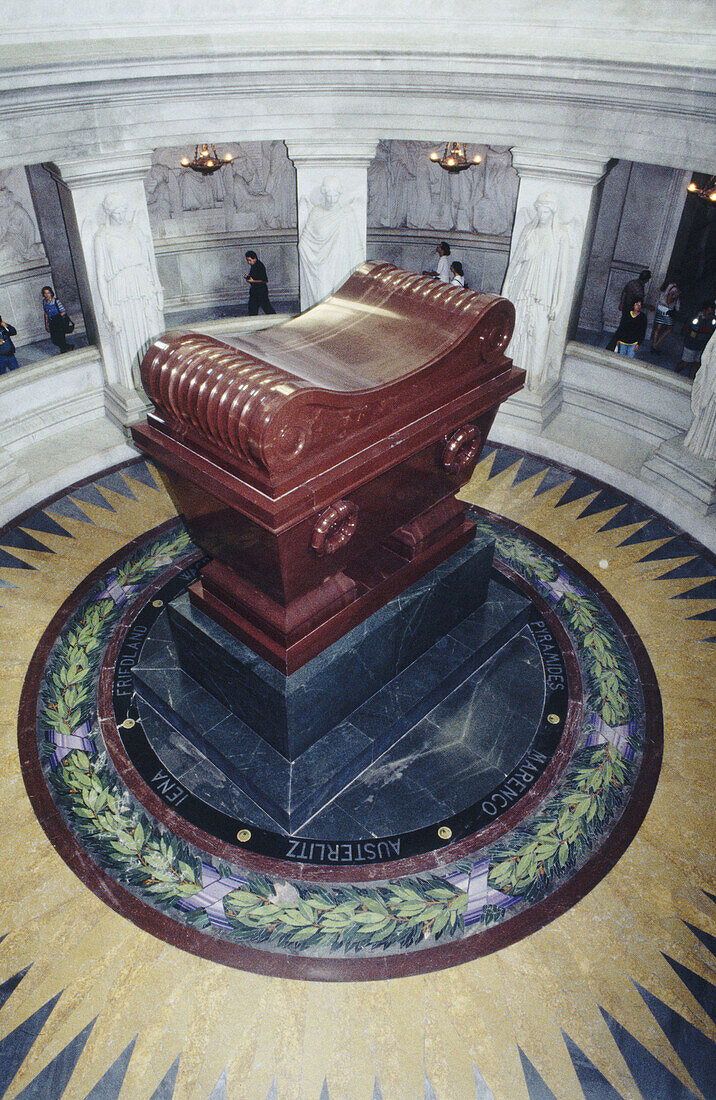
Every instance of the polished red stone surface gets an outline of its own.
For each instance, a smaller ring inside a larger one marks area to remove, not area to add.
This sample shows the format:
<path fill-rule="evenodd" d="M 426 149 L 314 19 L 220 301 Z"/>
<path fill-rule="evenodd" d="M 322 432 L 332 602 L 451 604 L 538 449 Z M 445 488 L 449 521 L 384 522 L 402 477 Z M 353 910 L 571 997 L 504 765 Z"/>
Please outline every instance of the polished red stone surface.
<path fill-rule="evenodd" d="M 155 407 L 147 422 L 132 429 L 136 444 L 162 466 L 174 500 L 195 541 L 214 559 L 191 594 L 195 604 L 283 671 L 293 671 L 465 543 L 471 532 L 453 495 L 470 478 L 500 402 L 520 388 L 525 375 L 504 356 L 514 323 L 513 305 L 497 296 L 474 293 L 383 264 L 365 263 L 331 297 L 295 319 L 228 344 L 194 333 L 163 337 L 148 350 L 142 365 L 142 381 Z"/>

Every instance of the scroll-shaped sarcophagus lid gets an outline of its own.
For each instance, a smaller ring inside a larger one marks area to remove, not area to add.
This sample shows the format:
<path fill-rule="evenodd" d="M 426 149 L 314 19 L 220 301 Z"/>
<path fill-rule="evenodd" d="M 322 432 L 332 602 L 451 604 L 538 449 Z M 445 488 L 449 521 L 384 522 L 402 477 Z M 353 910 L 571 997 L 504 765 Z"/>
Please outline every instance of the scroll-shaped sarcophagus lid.
<path fill-rule="evenodd" d="M 184 451 L 202 457 L 273 499 L 315 478 L 335 476 L 336 466 L 346 470 L 387 455 L 399 440 L 403 457 L 406 441 L 415 436 L 416 447 L 447 432 L 457 421 L 483 414 L 521 387 L 524 375 L 504 355 L 514 324 L 514 307 L 504 298 L 462 289 L 382 263 L 365 262 L 336 293 L 303 314 L 281 324 L 225 342 L 194 332 L 168 334 L 151 345 L 142 362 L 142 382 L 156 409 L 136 437 L 142 449 L 162 459 L 159 438 L 174 440 Z"/>

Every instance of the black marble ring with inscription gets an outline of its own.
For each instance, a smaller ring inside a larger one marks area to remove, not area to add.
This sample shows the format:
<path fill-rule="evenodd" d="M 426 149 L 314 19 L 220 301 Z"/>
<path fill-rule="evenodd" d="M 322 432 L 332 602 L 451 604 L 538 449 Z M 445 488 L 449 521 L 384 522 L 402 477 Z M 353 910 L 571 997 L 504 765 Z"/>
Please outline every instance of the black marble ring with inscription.
<path fill-rule="evenodd" d="M 351 738 L 368 740 L 391 723 L 398 740 L 291 832 L 250 794 L 267 771 L 260 747 L 247 741 L 245 772 L 235 781 L 200 752 L 193 736 L 229 719 L 181 680 L 166 609 L 192 582 L 202 559 L 177 521 L 149 534 L 90 575 L 56 615 L 30 669 L 22 700 L 21 751 L 27 788 L 39 817 L 61 854 L 91 888 L 102 891 L 130 919 L 172 943 L 230 965 L 288 976 L 334 980 L 385 977 L 444 967 L 486 953 L 529 933 L 578 900 L 615 862 L 642 821 L 658 776 L 661 751 L 661 712 L 653 671 L 635 631 L 596 580 L 556 549 L 514 524 L 474 509 L 480 534 L 496 541 L 489 614 L 501 627 L 486 634 L 484 613 L 464 619 L 382 693 L 378 692 L 348 716 Z M 173 728 L 160 698 L 160 685 L 184 692 Z M 137 692 L 136 669 L 142 668 L 151 691 Z"/>

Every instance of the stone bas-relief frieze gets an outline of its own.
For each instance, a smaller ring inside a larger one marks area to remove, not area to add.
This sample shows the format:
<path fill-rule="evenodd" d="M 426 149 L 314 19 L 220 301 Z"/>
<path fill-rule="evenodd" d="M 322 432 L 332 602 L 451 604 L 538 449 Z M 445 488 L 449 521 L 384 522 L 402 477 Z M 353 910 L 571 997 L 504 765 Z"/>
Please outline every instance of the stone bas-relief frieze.
<path fill-rule="evenodd" d="M 0 172 L 0 262 L 4 267 L 47 262 L 41 242 L 27 183 L 22 169 L 10 169 Z"/>
<path fill-rule="evenodd" d="M 300 275 L 303 309 L 329 296 L 344 280 L 346 275 L 365 259 L 358 217 L 352 201 L 344 201 L 344 187 L 336 176 L 328 176 L 323 180 L 318 194 L 302 200 L 309 208 L 298 242 Z"/>
<path fill-rule="evenodd" d="M 17 330 L 14 342 L 17 347 L 46 339 L 40 299 L 41 287 L 53 281 L 39 231 L 25 170 L 20 166 L 0 171 L 0 311 L 4 317 L 10 319 Z"/>
<path fill-rule="evenodd" d="M 424 142 L 394 140 L 379 143 L 376 155 L 368 170 L 368 226 L 474 232 L 492 235 L 510 235 L 517 199 L 518 179 L 508 148 L 470 145 L 470 154 L 478 153 L 483 157 L 481 165 L 451 176 L 429 158 L 436 145 Z"/>
<path fill-rule="evenodd" d="M 569 304 L 568 292 L 572 265 L 570 254 L 580 238 L 577 221 L 564 222 L 558 198 L 553 193 L 543 192 L 535 201 L 527 222 L 520 231 L 508 268 L 502 292 L 515 305 L 516 317 L 514 334 L 507 352 L 515 363 L 527 371 L 526 387 L 531 390 L 540 390 L 558 374 L 562 351 L 552 354 L 551 344 L 559 345 L 559 333 L 565 322 L 565 314 Z"/>
<path fill-rule="evenodd" d="M 121 194 L 109 192 L 102 201 L 102 215 L 105 221 L 95 230 L 93 249 L 97 287 L 102 308 L 101 321 L 109 337 L 117 364 L 132 364 L 139 350 L 163 328 L 163 292 L 157 276 L 151 243 L 130 215 L 127 201 Z"/>
<path fill-rule="evenodd" d="M 161 160 L 156 159 L 145 180 L 145 187 L 147 195 L 147 203 L 150 219 L 153 225 L 162 226 L 164 222 L 181 216 L 184 208 L 182 194 L 179 182 L 179 174 L 172 167 Z"/>
<path fill-rule="evenodd" d="M 257 165 L 247 157 L 237 157 L 218 174 L 210 179 L 222 188 L 225 219 L 227 230 L 254 230 L 267 226 L 272 219 L 273 197 L 266 190 Z M 204 180 L 190 172 L 198 184 L 204 183 Z"/>
<path fill-rule="evenodd" d="M 294 228 L 297 220 L 295 171 L 282 141 L 221 144 L 220 154 L 231 153 L 233 160 L 213 175 L 204 177 L 187 168 L 179 167 L 180 158 L 191 151 L 183 147 L 159 149 L 154 152 L 153 163 L 145 181 L 150 222 L 155 237 L 187 236 L 211 232 L 254 231 Z"/>

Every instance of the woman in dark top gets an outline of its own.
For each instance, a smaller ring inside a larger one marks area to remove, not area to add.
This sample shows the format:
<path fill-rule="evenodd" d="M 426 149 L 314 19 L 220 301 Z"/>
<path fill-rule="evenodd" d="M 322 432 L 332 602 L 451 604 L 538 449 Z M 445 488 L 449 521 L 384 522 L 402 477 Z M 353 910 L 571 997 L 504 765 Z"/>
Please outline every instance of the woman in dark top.
<path fill-rule="evenodd" d="M 62 352 L 72 350 L 74 346 L 66 341 L 66 322 L 67 314 L 64 306 L 55 296 L 53 288 L 49 286 L 43 286 L 42 293 L 45 325 L 45 329 L 49 332 L 52 343 Z"/>
<path fill-rule="evenodd" d="M 275 314 L 275 310 L 268 299 L 267 273 L 264 265 L 253 251 L 249 251 L 245 254 L 249 265 L 249 271 L 244 277 L 250 286 L 248 305 L 248 315 L 252 316 L 258 314 L 260 308 L 267 314 Z"/>
<path fill-rule="evenodd" d="M 616 342 L 616 349 L 618 353 L 630 357 L 635 357 L 639 346 L 645 338 L 647 323 L 646 314 L 642 312 L 643 300 L 638 298 L 632 302 L 631 308 L 625 311 L 615 336 Z"/>
<path fill-rule="evenodd" d="M 15 357 L 15 347 L 11 337 L 16 335 L 16 329 L 9 322 L 5 321 L 0 316 L 0 376 L 8 372 L 17 369 L 19 365 Z"/>

